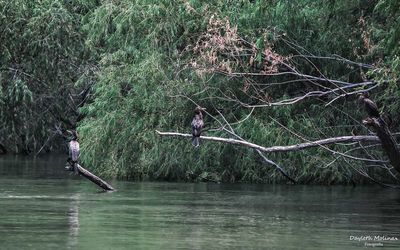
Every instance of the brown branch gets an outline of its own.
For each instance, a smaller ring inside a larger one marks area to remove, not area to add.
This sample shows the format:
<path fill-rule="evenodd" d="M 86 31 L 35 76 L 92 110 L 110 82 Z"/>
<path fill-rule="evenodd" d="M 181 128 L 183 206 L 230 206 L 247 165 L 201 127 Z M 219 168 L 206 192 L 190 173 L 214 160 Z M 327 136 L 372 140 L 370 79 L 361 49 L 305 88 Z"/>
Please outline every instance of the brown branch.
<path fill-rule="evenodd" d="M 228 96 L 223 93 L 220 93 L 225 97 L 214 97 L 217 99 L 239 103 L 241 105 L 246 108 L 261 108 L 265 107 L 278 106 L 289 105 L 294 104 L 307 98 L 316 97 L 322 97 L 331 94 L 337 94 L 336 92 L 340 91 L 344 91 L 345 89 L 352 88 L 358 88 L 362 86 L 373 85 L 373 86 L 367 89 L 363 90 L 357 90 L 349 92 L 339 95 L 325 105 L 328 106 L 338 99 L 343 97 L 357 94 L 366 92 L 375 88 L 379 86 L 373 82 L 364 82 L 360 83 L 350 84 L 347 86 L 337 88 L 326 91 L 310 91 L 303 95 L 278 101 L 279 102 L 267 102 L 263 100 L 257 99 L 264 104 L 248 104 L 241 101 L 235 96 L 235 99 Z"/>
<path fill-rule="evenodd" d="M 374 69 L 374 65 L 352 61 L 348 59 L 342 57 L 338 55 L 326 56 L 322 56 L 306 55 L 301 54 L 297 55 L 293 55 L 292 58 L 300 57 L 303 58 L 317 59 L 328 60 L 332 60 L 342 62 L 348 64 L 354 65 L 360 67 L 368 69 Z"/>
<path fill-rule="evenodd" d="M 285 72 L 274 72 L 270 73 L 266 72 L 231 72 L 220 70 L 214 70 L 214 71 L 222 74 L 225 75 L 233 77 L 242 76 L 286 76 L 290 75 L 298 77 L 306 81 L 308 80 L 312 80 L 324 82 L 328 82 L 336 84 L 339 84 L 344 86 L 354 84 L 354 83 L 347 82 L 338 80 L 324 78 L 300 73 L 287 71 Z M 367 84 L 371 84 L 374 82 L 368 81 L 363 83 Z"/>

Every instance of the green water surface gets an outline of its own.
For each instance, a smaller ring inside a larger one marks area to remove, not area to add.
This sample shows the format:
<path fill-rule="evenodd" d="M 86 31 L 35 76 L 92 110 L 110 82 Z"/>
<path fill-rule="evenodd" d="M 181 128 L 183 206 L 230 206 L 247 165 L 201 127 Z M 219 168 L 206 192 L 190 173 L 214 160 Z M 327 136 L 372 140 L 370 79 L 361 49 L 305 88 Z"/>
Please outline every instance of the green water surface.
<path fill-rule="evenodd" d="M 63 170 L 65 158 L 50 157 L 33 160 L 28 158 L 4 157 L 0 159 L 0 249 L 202 249 L 351 249 L 372 248 L 371 242 L 382 248 L 400 249 L 400 190 L 386 189 L 377 186 L 341 187 L 238 184 L 143 182 L 109 181 L 118 190 L 114 192 L 102 192 L 92 183 L 81 177 L 74 176 Z M 351 236 L 372 236 L 372 240 L 350 240 Z M 375 236 L 399 238 L 398 239 L 374 240 Z"/>

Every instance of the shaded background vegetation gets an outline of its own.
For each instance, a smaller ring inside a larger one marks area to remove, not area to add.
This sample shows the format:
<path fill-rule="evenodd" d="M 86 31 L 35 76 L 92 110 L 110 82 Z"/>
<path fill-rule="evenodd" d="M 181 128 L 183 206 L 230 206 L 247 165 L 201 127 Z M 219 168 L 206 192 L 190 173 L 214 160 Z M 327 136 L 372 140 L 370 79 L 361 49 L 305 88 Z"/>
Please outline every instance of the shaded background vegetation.
<path fill-rule="evenodd" d="M 218 181 L 275 182 L 283 179 L 274 169 L 265 165 L 254 151 L 225 144 L 206 142 L 196 151 L 187 140 L 175 140 L 157 137 L 154 130 L 189 132 L 194 102 L 206 108 L 209 113 L 218 117 L 221 113 L 231 122 L 242 120 L 251 112 L 248 108 L 220 99 L 221 93 L 232 93 L 253 104 L 253 99 L 243 94 L 243 78 L 234 78 L 216 74 L 200 74 L 187 66 L 198 57 L 192 51 L 202 34 L 207 33 L 212 18 L 229 21 L 231 27 L 236 27 L 239 35 L 260 48 L 267 44 L 283 57 L 297 54 L 324 56 L 339 55 L 347 59 L 374 65 L 369 71 L 330 60 L 310 59 L 321 72 L 303 61 L 292 59 L 298 69 L 310 75 L 324 75 L 332 79 L 354 82 L 370 79 L 383 83 L 371 93 L 382 109 L 393 117 L 392 131 L 397 131 L 399 126 L 399 77 L 400 5 L 397 0 L 339 1 L 290 1 L 286 0 L 256 1 L 152 1 L 109 0 L 99 1 L 24 0 L 0 1 L 0 85 L 0 131 L 2 151 L 33 154 L 41 152 L 62 150 L 62 141 L 54 135 L 54 127 L 62 118 L 72 122 L 62 122 L 65 127 L 78 126 L 82 147 L 82 160 L 85 166 L 103 175 L 129 179 L 194 180 L 205 179 Z M 302 141 L 287 130 L 295 131 L 309 140 L 334 136 L 369 133 L 360 122 L 365 115 L 357 108 L 354 95 L 337 100 L 334 106 L 324 106 L 329 100 L 322 98 L 307 99 L 296 104 L 258 109 L 245 121 L 235 126 L 235 132 L 247 140 L 264 146 L 296 144 Z M 329 163 L 337 157 L 322 148 L 299 152 L 277 153 L 269 156 L 287 169 L 292 176 L 304 183 L 345 183 L 362 180 L 355 169 L 362 167 L 383 179 L 387 174 L 362 162 L 350 161 L 350 165 L 340 160 Z M 268 88 L 268 96 L 273 99 L 295 96 L 311 90 L 305 82 Z M 90 89 L 90 98 L 83 106 L 76 101 L 84 89 Z M 265 84 L 277 81 L 272 76 L 252 79 Z M 218 124 L 209 116 L 205 117 L 208 128 L 217 128 Z M 378 146 L 368 153 L 379 158 L 383 155 Z M 211 131 L 207 134 L 228 137 L 221 130 Z M 360 151 L 356 155 L 361 156 L 367 153 Z"/>

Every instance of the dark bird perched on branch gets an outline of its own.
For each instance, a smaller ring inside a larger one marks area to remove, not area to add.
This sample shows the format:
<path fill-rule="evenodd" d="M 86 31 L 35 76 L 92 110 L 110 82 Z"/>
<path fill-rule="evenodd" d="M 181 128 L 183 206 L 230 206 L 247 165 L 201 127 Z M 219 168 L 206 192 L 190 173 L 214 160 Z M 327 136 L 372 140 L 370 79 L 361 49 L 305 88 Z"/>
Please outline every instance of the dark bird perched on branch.
<path fill-rule="evenodd" d="M 373 102 L 370 98 L 369 100 L 369 95 L 368 93 L 364 93 L 359 96 L 359 101 L 364 104 L 364 106 L 370 118 L 380 118 L 380 114 L 378 110 L 378 108 L 375 102 Z"/>
<path fill-rule="evenodd" d="M 68 144 L 69 152 L 69 156 L 68 161 L 71 166 L 70 171 L 72 167 L 76 175 L 78 172 L 76 164 L 77 164 L 80 153 L 80 149 L 78 139 L 78 135 L 76 131 L 74 130 L 71 132 L 72 131 L 67 131 L 69 132 L 72 134 L 72 138 L 70 142 Z"/>
<path fill-rule="evenodd" d="M 198 147 L 200 145 L 200 141 L 199 138 L 201 134 L 203 126 L 204 126 L 203 118 L 202 109 L 201 107 L 196 107 L 195 110 L 195 114 L 193 119 L 191 123 L 192 129 L 192 144 L 194 147 Z"/>

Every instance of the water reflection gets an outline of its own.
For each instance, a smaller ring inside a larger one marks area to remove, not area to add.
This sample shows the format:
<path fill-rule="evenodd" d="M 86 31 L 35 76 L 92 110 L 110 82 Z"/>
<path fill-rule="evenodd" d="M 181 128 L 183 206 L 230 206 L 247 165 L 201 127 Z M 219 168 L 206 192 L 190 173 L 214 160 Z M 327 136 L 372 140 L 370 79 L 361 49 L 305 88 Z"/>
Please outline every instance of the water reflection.
<path fill-rule="evenodd" d="M 69 206 L 68 216 L 69 234 L 69 238 L 67 242 L 67 245 L 68 249 L 75 249 L 78 243 L 79 227 L 79 212 L 80 194 L 75 194 L 71 197 L 70 208 Z"/>

